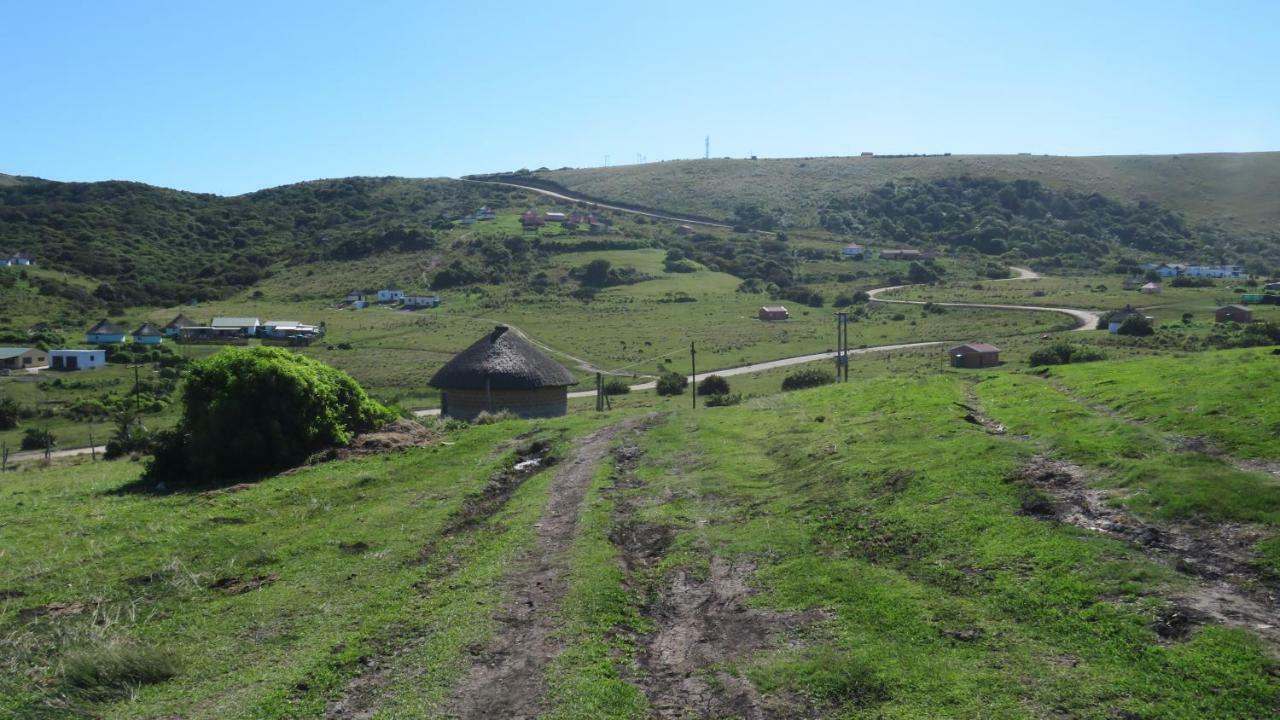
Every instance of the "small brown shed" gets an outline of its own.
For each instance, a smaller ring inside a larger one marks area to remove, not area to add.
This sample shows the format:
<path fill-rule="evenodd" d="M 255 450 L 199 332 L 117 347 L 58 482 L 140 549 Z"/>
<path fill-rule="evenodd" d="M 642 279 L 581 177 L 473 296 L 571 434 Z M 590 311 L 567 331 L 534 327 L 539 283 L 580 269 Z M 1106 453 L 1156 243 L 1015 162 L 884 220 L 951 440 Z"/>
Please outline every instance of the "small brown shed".
<path fill-rule="evenodd" d="M 1215 312 L 1215 320 L 1218 322 L 1229 322 L 1248 323 L 1253 321 L 1253 313 L 1251 309 L 1245 306 L 1236 304 L 1232 304 L 1218 308 Z"/>
<path fill-rule="evenodd" d="M 985 343 L 969 343 L 949 349 L 948 354 L 952 366 L 962 368 L 981 368 L 999 365 L 999 348 Z"/>
<path fill-rule="evenodd" d="M 789 319 L 789 311 L 783 306 L 762 306 L 758 312 L 758 318 L 765 321 L 784 320 Z"/>
<path fill-rule="evenodd" d="M 571 373 L 537 349 L 525 339 L 504 325 L 497 325 L 494 330 L 454 357 L 431 378 L 429 385 L 442 390 L 441 411 L 444 416 L 471 421 L 483 411 L 498 412 L 505 410 L 521 417 L 554 417 L 567 413 L 567 387 L 577 383 Z"/>

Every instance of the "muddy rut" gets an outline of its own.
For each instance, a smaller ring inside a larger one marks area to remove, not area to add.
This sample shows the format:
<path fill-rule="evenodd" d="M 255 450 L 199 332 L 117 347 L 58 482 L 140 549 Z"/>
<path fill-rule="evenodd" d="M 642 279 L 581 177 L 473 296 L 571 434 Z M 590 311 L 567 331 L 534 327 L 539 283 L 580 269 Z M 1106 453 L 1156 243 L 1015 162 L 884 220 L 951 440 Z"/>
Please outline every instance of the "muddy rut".
<path fill-rule="evenodd" d="M 637 521 L 634 502 L 625 492 L 642 486 L 634 471 L 640 456 L 639 448 L 625 444 L 616 449 L 614 530 L 611 539 L 618 551 L 629 589 L 640 601 L 640 612 L 654 623 L 652 632 L 634 638 L 637 648 L 635 668 L 623 668 L 628 680 L 643 690 L 649 702 L 650 717 L 665 720 L 728 718 L 755 720 L 804 716 L 806 708 L 792 698 L 763 696 L 748 679 L 732 671 L 733 665 L 749 661 L 754 653 L 774 648 L 798 636 L 803 627 L 826 618 L 820 611 L 789 613 L 750 607 L 748 601 L 756 591 L 749 582 L 756 570 L 753 561 L 712 556 L 706 573 L 680 569 L 661 577 L 655 571 L 675 537 L 672 527 Z"/>
<path fill-rule="evenodd" d="M 1167 639 L 1181 639 L 1196 625 L 1208 621 L 1249 630 L 1280 649 L 1280 588 L 1255 567 L 1253 545 L 1265 536 L 1261 529 L 1241 524 L 1226 523 L 1208 527 L 1169 523 L 1156 524 L 1144 522 L 1122 508 L 1109 505 L 1107 492 L 1087 486 L 1083 467 L 1037 455 L 1020 470 L 1017 481 L 1040 492 L 1023 499 L 1023 510 L 1029 515 L 1070 524 L 1121 539 L 1141 548 L 1144 554 L 1197 580 L 1193 587 L 1170 598 L 1175 607 L 1155 621 L 1154 630 Z"/>
<path fill-rule="evenodd" d="M 617 433 L 642 425 L 644 419 L 634 419 L 601 428 L 580 440 L 555 474 L 541 521 L 537 524 L 536 541 L 528 556 L 520 560 L 506 582 L 506 597 L 496 619 L 499 626 L 489 646 L 475 658 L 473 666 L 455 690 L 449 716 L 469 719 L 492 718 L 517 719 L 536 717 L 541 710 L 545 687 L 544 670 L 562 649 L 562 643 L 556 636 L 559 601 L 567 589 L 568 557 L 586 493 L 599 463 L 608 456 L 610 446 Z"/>

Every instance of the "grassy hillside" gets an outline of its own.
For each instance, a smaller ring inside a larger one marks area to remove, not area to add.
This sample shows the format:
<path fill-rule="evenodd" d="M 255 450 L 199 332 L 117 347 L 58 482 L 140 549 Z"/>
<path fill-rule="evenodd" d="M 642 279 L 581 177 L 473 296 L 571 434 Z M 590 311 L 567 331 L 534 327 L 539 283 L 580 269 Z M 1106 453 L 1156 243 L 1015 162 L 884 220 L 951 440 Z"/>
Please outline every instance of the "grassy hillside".
<path fill-rule="evenodd" d="M 668 402 L 656 416 L 627 411 L 452 429 L 433 447 L 303 469 L 232 493 L 157 495 L 115 492 L 139 471 L 128 461 L 10 474 L 0 490 L 0 545 L 9 552 L 0 568 L 0 712 L 20 717 L 202 718 L 451 717 L 475 703 L 527 703 L 548 718 L 774 717 L 1251 718 L 1270 716 L 1280 695 L 1272 632 L 1207 612 L 1206 598 L 1250 604 L 1249 587 L 1272 587 L 1280 503 L 1273 477 L 1233 467 L 1230 458 L 1186 446 L 1172 453 L 1169 428 L 1197 412 L 1177 403 L 1144 409 L 1091 389 L 1133 382 L 1137 361 L 1089 364 L 1090 399 L 1134 410 L 1135 418 L 1118 418 L 1063 389 L 1078 377 L 915 368 L 850 384 L 755 399 L 738 407 L 693 410 Z M 1082 528 L 1045 510 L 1065 501 L 1034 483 L 1047 459 L 1071 469 L 1083 492 L 1102 492 L 1119 504 L 1108 517 L 1169 533 L 1238 533 L 1252 586 L 1220 582 L 1200 572 L 1196 548 L 1172 557 L 1115 531 Z M 1209 377 L 1224 414 L 1252 412 L 1253 398 L 1280 393 L 1280 374 L 1248 371 L 1258 393 L 1234 403 L 1229 375 Z M 511 470 L 540 440 L 563 462 L 521 475 Z M 1257 350 L 1204 355 L 1205 367 L 1277 362 Z M 1276 440 L 1233 445 L 1223 424 L 1224 447 L 1280 460 Z M 554 525 L 563 533 L 548 564 L 538 564 Z M 1173 379 L 1174 370 L 1154 362 L 1152 376 Z M 987 425 L 966 420 L 966 413 L 991 414 Z M 580 495 L 563 505 L 571 479 Z"/>
<path fill-rule="evenodd" d="M 32 179 L 16 184 L 0 184 L 0 251 L 30 253 L 41 267 L 70 272 L 93 281 L 93 292 L 82 296 L 76 287 L 62 294 L 81 305 L 106 309 L 142 305 L 162 305 L 223 296 L 261 280 L 282 265 L 328 257 L 352 258 L 385 251 L 427 249 L 438 243 L 437 231 L 452 228 L 452 221 L 486 203 L 503 207 L 508 197 L 521 193 L 445 180 L 415 180 L 396 178 L 348 178 L 295 184 L 230 198 L 191 193 L 126 182 L 64 183 Z M 45 294 L 60 294 L 55 286 Z"/>
<path fill-rule="evenodd" d="M 748 160 L 711 159 L 534 173 L 534 177 L 549 180 L 571 190 L 596 197 L 727 219 L 740 204 L 784 209 L 800 224 L 816 224 L 818 209 L 832 197 L 869 191 L 888 182 L 912 178 L 930 180 L 959 176 L 991 177 L 1003 180 L 1033 180 L 1053 189 L 1099 194 L 1129 204 L 1148 199 L 1199 222 L 1211 221 L 1245 233 L 1280 233 L 1280 206 L 1273 199 L 1280 194 L 1280 152 L 1260 153 L 1195 154 L 1172 156 L 1116 156 L 1080 157 L 1013 155 L 882 158 L 839 157 Z"/>

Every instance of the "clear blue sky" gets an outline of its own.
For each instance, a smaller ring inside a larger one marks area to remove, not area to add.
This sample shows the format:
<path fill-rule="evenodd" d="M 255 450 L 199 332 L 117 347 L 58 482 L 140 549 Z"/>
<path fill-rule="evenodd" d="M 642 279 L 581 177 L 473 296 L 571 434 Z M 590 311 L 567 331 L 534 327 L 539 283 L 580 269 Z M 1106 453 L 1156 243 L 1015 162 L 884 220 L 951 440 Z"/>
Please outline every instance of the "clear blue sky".
<path fill-rule="evenodd" d="M 301 180 L 352 175 L 450 176 L 507 169 L 614 164 L 700 156 L 707 133 L 715 156 L 789 156 L 943 152 L 966 153 L 1132 154 L 1280 150 L 1280 2 L 1075 2 L 1071 3 L 755 2 L 536 3 L 394 1 L 346 2 L 112 2 L 104 0 L 13 2 L 0 9 L 4 101 L 0 108 L 0 172 L 68 180 L 127 179 L 198 191 L 232 194 Z"/>

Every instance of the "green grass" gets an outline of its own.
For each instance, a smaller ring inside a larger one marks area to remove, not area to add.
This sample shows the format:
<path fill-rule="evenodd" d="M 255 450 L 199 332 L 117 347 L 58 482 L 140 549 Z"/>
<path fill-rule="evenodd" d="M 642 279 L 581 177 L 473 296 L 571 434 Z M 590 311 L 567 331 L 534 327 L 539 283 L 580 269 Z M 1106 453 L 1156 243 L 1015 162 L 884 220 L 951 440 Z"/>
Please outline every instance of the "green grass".
<path fill-rule="evenodd" d="M 714 561 L 746 564 L 756 610 L 808 617 L 754 654 L 731 658 L 719 670 L 749 678 L 771 702 L 807 706 L 811 715 L 833 718 L 1038 717 L 1265 717 L 1280 697 L 1275 662 L 1250 634 L 1206 623 L 1182 641 L 1161 641 L 1150 623 L 1190 581 L 1123 542 L 1022 514 L 1020 488 L 1009 479 L 1030 456 L 1046 452 L 1080 462 L 1103 484 L 1126 487 L 1134 510 L 1157 518 L 1280 523 L 1280 496 L 1273 483 L 1202 456 L 1170 459 L 1163 430 L 1092 411 L 1058 389 L 1066 377 L 938 369 L 936 354 L 919 351 L 886 358 L 855 357 L 851 384 L 756 397 L 737 407 L 689 411 L 686 396 L 646 402 L 669 414 L 636 440 L 643 449 L 632 483 L 617 489 L 612 467 L 596 468 L 569 557 L 568 588 L 556 613 L 565 650 L 547 666 L 547 718 L 645 718 L 648 703 L 636 684 L 640 646 L 661 618 L 643 612 L 676 571 L 703 577 Z M 231 494 L 136 496 L 112 492 L 137 476 L 134 463 L 99 463 L 9 474 L 0 485 L 0 569 L 1 715 L 60 717 L 64 707 L 106 717 L 314 718 L 344 693 L 353 677 L 375 672 L 378 717 L 433 717 L 492 633 L 510 563 L 533 539 L 552 475 L 536 474 L 475 530 L 445 532 L 452 516 L 511 460 L 512 439 L 532 431 L 560 448 L 610 417 L 585 413 L 552 421 L 510 421 L 454 432 L 436 447 L 307 468 Z M 672 529 L 671 546 L 644 575 L 626 578 L 612 537 L 620 515 Z M 975 390 L 988 412 L 1010 426 L 1009 435 L 992 436 L 960 417 Z M 208 586 L 222 578 L 269 578 L 262 589 L 230 596 Z M 737 379 L 736 392 L 777 385 L 781 372 Z M 52 603 L 82 603 L 80 612 L 22 613 Z M 1100 373 L 1129 366 L 1127 361 L 1080 366 Z M 613 418 L 646 405 L 636 393 Z M 1270 539 L 1258 547 L 1265 557 L 1280 557 Z"/>
<path fill-rule="evenodd" d="M 1136 361 L 1053 368 L 1051 377 L 1067 386 L 1075 394 L 1091 402 L 1106 405 L 1127 416 L 1147 422 L 1160 429 L 1185 436 L 1206 437 L 1225 450 L 1243 458 L 1280 459 L 1280 368 L 1280 357 L 1273 355 L 1271 347 L 1169 356 Z"/>
<path fill-rule="evenodd" d="M 988 413 L 1015 434 L 1029 435 L 1045 450 L 1100 472 L 1100 484 L 1124 489 L 1124 503 L 1141 515 L 1163 519 L 1203 522 L 1254 522 L 1280 529 L 1280 482 L 1261 473 L 1239 471 L 1225 461 L 1197 452 L 1175 452 L 1173 440 L 1155 428 L 1099 413 L 1060 391 L 1044 379 L 1027 375 L 1004 374 L 978 384 L 976 391 Z M 1097 376 L 1108 373 L 1104 363 L 1087 365 Z"/>
<path fill-rule="evenodd" d="M 0 643 L 0 717 L 60 717 L 59 706 L 110 717 L 149 717 L 176 713 L 188 717 L 314 717 L 362 670 L 359 657 L 394 650 L 415 664 L 388 678 L 401 705 L 423 708 L 440 699 L 464 661 L 466 645 L 483 641 L 492 630 L 488 612 L 501 598 L 496 585 L 514 554 L 529 541 L 548 488 L 545 472 L 525 482 L 506 505 L 474 531 L 442 535 L 450 516 L 512 460 L 498 443 L 534 428 L 554 441 L 560 428 L 574 434 L 592 426 L 590 417 L 538 424 L 509 422 L 471 429 L 430 448 L 323 465 L 270 479 L 241 492 L 213 495 L 140 495 L 114 492 L 139 474 L 136 462 L 96 463 L 8 474 L 0 485 L 0 542 L 6 557 L 0 569 Z M 171 660 L 177 674 L 169 681 L 134 686 L 152 664 L 119 655 L 118 648 L 144 648 Z M 269 578 L 263 588 L 232 596 L 210 587 L 217 579 Z M 130 685 L 127 702 L 83 691 L 84 684 Z M 53 603 L 80 603 L 76 612 L 32 616 L 21 611 Z M 436 550 L 419 560 L 425 546 Z"/>
<path fill-rule="evenodd" d="M 677 414 L 642 438 L 645 454 L 638 472 L 645 486 L 632 495 L 638 520 L 669 525 L 678 531 L 660 570 L 705 568 L 712 557 L 750 559 L 755 565 L 756 605 L 780 611 L 822 609 L 828 618 L 802 634 L 789 633 L 781 648 L 738 660 L 737 668 L 781 700 L 805 698 L 825 717 L 1036 717 L 1051 712 L 1077 717 L 1108 718 L 1123 710 L 1147 717 L 1252 717 L 1269 713 L 1279 690 L 1261 646 L 1242 632 L 1206 626 L 1185 643 L 1163 644 L 1147 626 L 1162 604 L 1157 595 L 1180 587 L 1180 580 L 1123 544 L 1067 526 L 1055 526 L 1020 515 L 1017 488 L 1006 480 L 1034 449 L 1014 438 L 990 436 L 962 421 L 953 403 L 966 400 L 966 382 L 957 376 L 885 378 L 755 400 L 742 407 Z M 583 643 L 594 648 L 618 640 L 600 626 Z M 621 700 L 597 712 L 625 716 L 630 706 Z"/>
<path fill-rule="evenodd" d="M 1129 304 L 1141 309 L 1159 323 L 1180 323 L 1183 313 L 1190 313 L 1195 321 L 1206 324 L 1212 323 L 1214 309 L 1226 304 L 1239 303 L 1241 294 L 1233 289 L 1242 286 L 1239 282 L 1221 281 L 1214 287 L 1180 288 L 1166 286 L 1160 295 L 1146 295 L 1134 290 L 1123 290 L 1124 276 L 1120 275 L 1088 275 L 1068 277 L 1046 277 L 1034 280 L 999 282 L 950 282 L 938 285 L 911 287 L 885 294 L 884 298 L 948 302 L 970 302 L 1004 304 L 1018 304 L 1084 308 L 1105 311 L 1118 310 Z M 1253 306 L 1257 320 L 1280 320 L 1280 306 Z"/>

